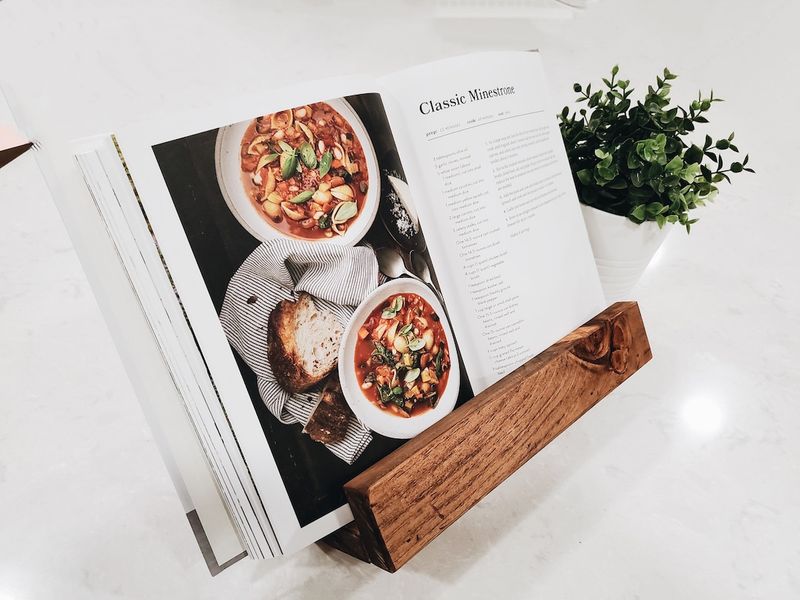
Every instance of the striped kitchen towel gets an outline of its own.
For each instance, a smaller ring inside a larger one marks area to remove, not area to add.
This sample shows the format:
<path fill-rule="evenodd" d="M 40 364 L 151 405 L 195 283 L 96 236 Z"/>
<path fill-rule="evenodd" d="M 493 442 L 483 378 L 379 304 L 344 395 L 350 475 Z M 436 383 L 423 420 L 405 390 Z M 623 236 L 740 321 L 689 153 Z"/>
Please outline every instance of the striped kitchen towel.
<path fill-rule="evenodd" d="M 304 291 L 311 295 L 318 309 L 329 310 L 345 328 L 355 308 L 379 283 L 378 265 L 374 252 L 368 247 L 345 247 L 328 244 L 316 244 L 284 239 L 277 239 L 263 243 L 248 256 L 229 283 L 220 314 L 220 320 L 229 342 L 256 375 L 261 398 L 271 413 L 283 424 L 307 423 L 318 399 L 319 389 L 299 394 L 289 394 L 275 381 L 267 356 L 267 327 L 269 315 L 280 300 L 287 299 L 295 300 L 297 293 Z M 351 415 L 345 439 L 325 446 L 338 457 L 350 465 L 359 457 L 372 438 L 369 430 Z"/>

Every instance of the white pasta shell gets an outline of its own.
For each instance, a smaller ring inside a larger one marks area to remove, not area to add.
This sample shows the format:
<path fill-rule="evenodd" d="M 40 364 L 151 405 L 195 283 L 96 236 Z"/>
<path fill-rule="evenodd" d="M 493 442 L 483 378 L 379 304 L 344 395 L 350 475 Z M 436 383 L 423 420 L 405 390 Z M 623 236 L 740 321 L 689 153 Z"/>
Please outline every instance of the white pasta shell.
<path fill-rule="evenodd" d="M 332 188 L 330 191 L 331 195 L 337 199 L 347 201 L 352 200 L 354 196 L 352 188 L 348 185 L 342 185 Z"/>
<path fill-rule="evenodd" d="M 306 216 L 302 211 L 295 210 L 292 204 L 284 201 L 285 202 L 281 202 L 280 206 L 286 216 L 291 219 L 297 221 L 305 220 Z"/>
<path fill-rule="evenodd" d="M 251 155 L 257 155 L 261 152 L 255 147 L 264 143 L 268 140 L 270 136 L 265 134 L 263 135 L 257 135 L 251 142 L 248 146 L 247 153 Z"/>
<path fill-rule="evenodd" d="M 294 121 L 294 113 L 290 110 L 272 114 L 270 120 L 270 124 L 273 129 L 285 129 L 293 125 Z M 278 121 L 278 116 L 288 115 L 288 122 L 282 125 Z"/>
<path fill-rule="evenodd" d="M 298 121 L 297 124 L 306 136 L 309 142 L 313 145 L 314 143 L 314 136 L 312 131 L 303 123 Z"/>

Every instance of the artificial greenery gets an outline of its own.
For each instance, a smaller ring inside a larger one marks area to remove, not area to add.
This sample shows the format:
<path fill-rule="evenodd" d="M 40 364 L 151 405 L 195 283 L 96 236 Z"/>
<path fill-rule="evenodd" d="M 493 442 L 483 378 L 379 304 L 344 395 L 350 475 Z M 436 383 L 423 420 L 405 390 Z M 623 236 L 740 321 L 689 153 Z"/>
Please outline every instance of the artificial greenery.
<path fill-rule="evenodd" d="M 687 139 L 697 124 L 708 123 L 706 114 L 714 103 L 722 101 L 711 92 L 706 99 L 699 94 L 686 110 L 680 106 L 670 107 L 670 82 L 677 77 L 666 68 L 656 80 L 657 87 L 649 86 L 643 101 L 633 101 L 630 81 L 617 78 L 619 67 L 613 66 L 610 79 L 603 78 L 604 88 L 592 92 L 592 85 L 573 84 L 578 103 L 586 103 L 586 107 L 570 114 L 569 107 L 564 107 L 559 116 L 560 127 L 581 202 L 601 210 L 626 217 L 639 224 L 645 221 L 656 221 L 661 228 L 667 223 L 678 223 L 686 227 L 687 233 L 698 219 L 690 217 L 690 211 L 715 197 L 718 183 L 724 180 L 730 183 L 729 173 L 754 172 L 748 165 L 749 155 L 724 167 L 723 152 L 740 152 L 733 142 L 734 134 L 715 141 L 707 134 L 701 147 Z"/>

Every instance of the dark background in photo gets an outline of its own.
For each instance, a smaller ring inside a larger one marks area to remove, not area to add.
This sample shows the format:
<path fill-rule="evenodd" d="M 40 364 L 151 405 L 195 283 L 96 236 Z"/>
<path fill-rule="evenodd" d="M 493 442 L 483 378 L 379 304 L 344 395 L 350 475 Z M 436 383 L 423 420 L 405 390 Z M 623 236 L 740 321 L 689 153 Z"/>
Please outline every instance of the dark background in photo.
<path fill-rule="evenodd" d="M 261 243 L 241 226 L 228 208 L 218 185 L 215 164 L 215 146 L 218 129 L 214 129 L 154 146 L 153 151 L 211 298 L 219 314 L 229 281 L 244 260 Z M 304 526 L 346 503 L 342 488 L 347 481 L 403 443 L 374 433 L 372 441 L 354 465 L 347 465 L 323 446 L 302 433 L 302 424 L 287 425 L 280 423 L 265 407 L 260 397 L 255 375 L 234 351 L 233 353 L 300 524 Z M 380 169 L 392 172 L 405 179 L 380 96 L 375 93 L 346 97 L 362 120 L 374 146 Z M 364 238 L 375 244 L 389 245 L 389 237 L 380 215 Z M 459 403 L 472 396 L 467 386 L 463 385 Z"/>

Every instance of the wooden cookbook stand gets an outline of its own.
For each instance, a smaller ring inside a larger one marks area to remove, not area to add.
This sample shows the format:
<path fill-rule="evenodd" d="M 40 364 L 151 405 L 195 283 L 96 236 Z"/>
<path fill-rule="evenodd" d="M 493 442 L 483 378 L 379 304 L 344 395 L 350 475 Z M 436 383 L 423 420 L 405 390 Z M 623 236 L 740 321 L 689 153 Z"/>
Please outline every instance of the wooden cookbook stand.
<path fill-rule="evenodd" d="M 400 568 L 444 530 L 592 407 L 651 359 L 652 355 L 637 302 L 617 302 L 525 364 L 347 483 L 344 488 L 355 521 L 323 539 L 328 545 L 392 573 Z"/>

